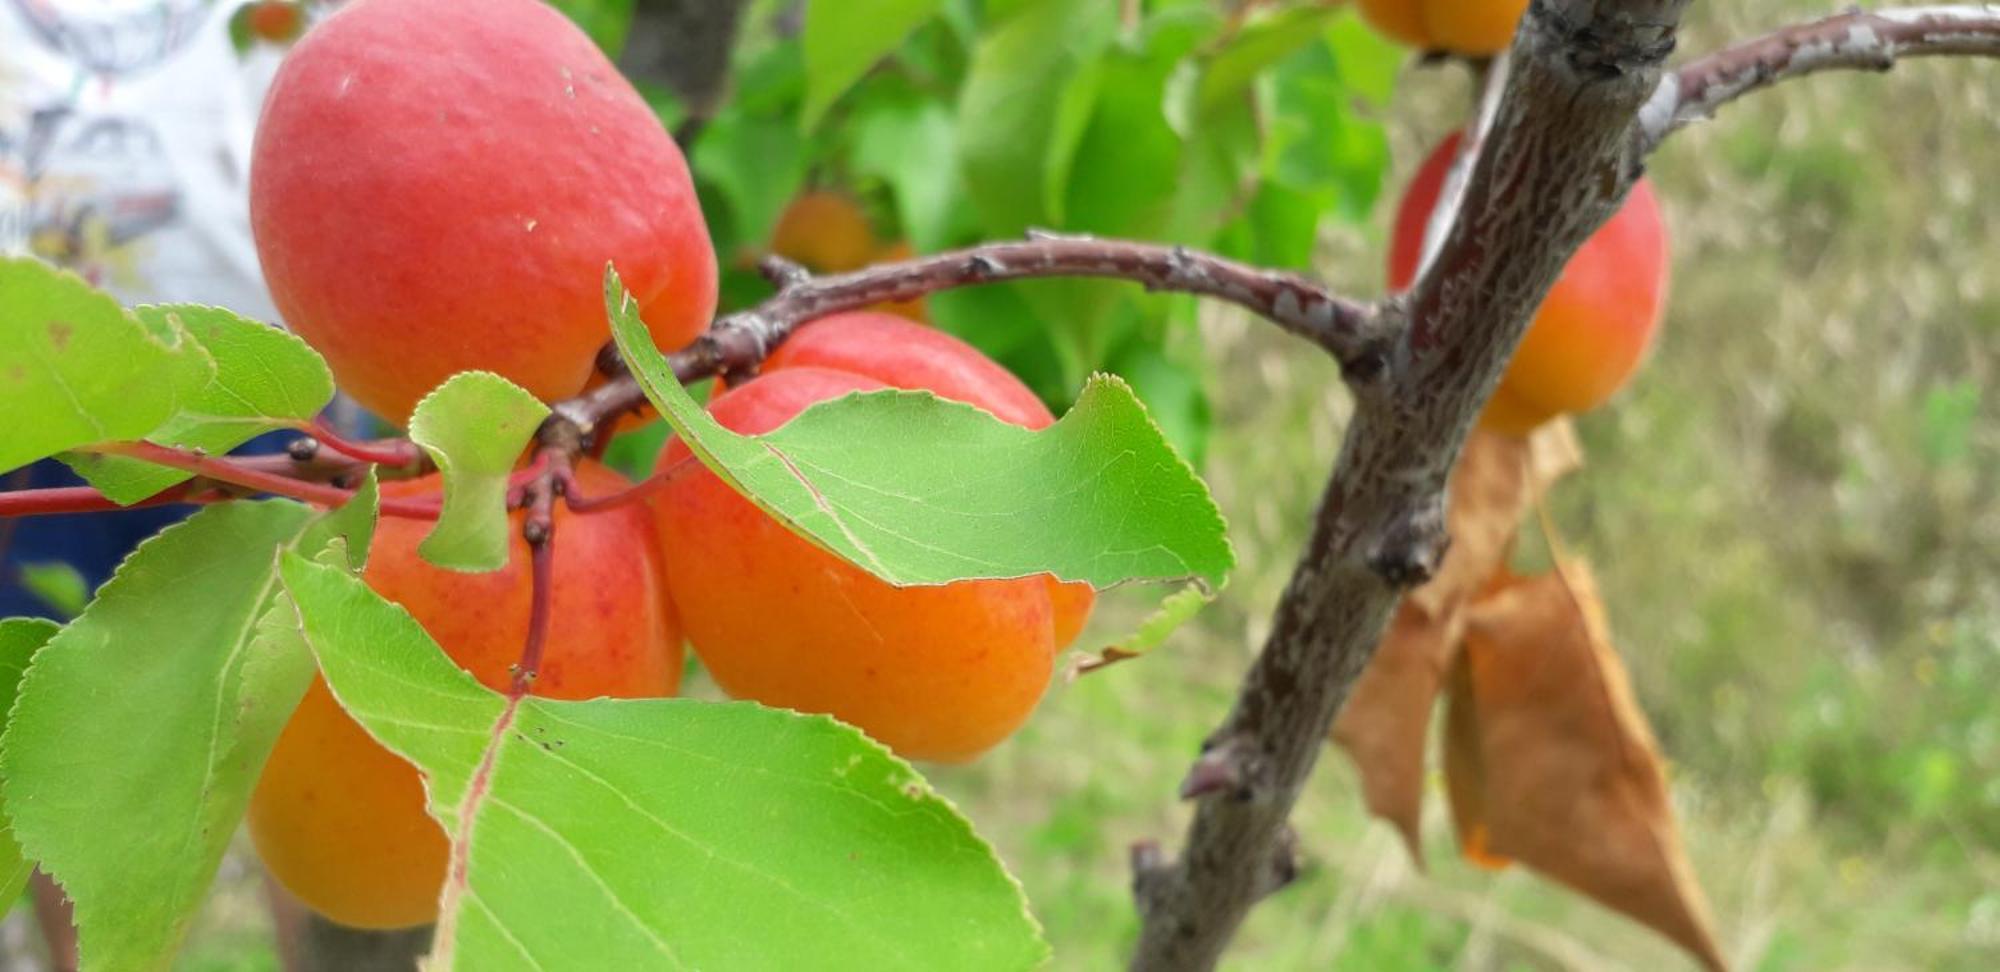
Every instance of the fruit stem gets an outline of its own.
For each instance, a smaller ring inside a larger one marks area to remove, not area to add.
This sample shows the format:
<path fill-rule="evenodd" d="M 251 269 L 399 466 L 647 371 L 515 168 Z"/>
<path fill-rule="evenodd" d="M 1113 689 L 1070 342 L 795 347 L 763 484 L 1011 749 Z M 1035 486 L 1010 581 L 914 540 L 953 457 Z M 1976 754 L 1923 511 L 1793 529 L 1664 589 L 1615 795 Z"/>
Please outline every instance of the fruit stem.
<path fill-rule="evenodd" d="M 668 468 L 657 470 L 649 477 L 629 487 L 601 497 L 590 497 L 583 494 L 572 479 L 565 483 L 564 494 L 565 505 L 573 512 L 579 514 L 592 514 L 610 511 L 647 499 L 678 478 L 686 470 L 699 467 L 698 461 L 689 456 L 676 462 Z"/>
<path fill-rule="evenodd" d="M 542 448 L 530 468 L 541 470 L 525 487 L 527 510 L 521 529 L 530 549 L 531 581 L 531 602 L 528 632 L 522 654 L 514 669 L 509 697 L 517 699 L 528 694 L 542 661 L 552 614 L 553 560 L 555 542 L 554 499 L 574 480 L 569 455 L 561 449 Z"/>
<path fill-rule="evenodd" d="M 310 422 L 300 422 L 294 427 L 312 437 L 293 444 L 292 456 L 310 459 L 315 449 L 307 443 L 324 446 L 353 459 L 394 469 L 412 467 L 424 460 L 424 452 L 408 439 L 391 439 L 374 442 L 356 442 L 345 438 L 323 418 L 317 418 Z"/>

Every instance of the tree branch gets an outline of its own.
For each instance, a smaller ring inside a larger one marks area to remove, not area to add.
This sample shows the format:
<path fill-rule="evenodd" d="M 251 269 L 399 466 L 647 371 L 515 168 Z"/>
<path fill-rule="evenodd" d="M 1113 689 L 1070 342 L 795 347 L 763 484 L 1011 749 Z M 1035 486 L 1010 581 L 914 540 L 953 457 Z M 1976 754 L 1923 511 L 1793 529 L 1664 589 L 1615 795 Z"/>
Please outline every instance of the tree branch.
<path fill-rule="evenodd" d="M 1206 296 L 1238 304 L 1331 352 L 1354 377 L 1380 370 L 1391 342 L 1374 309 L 1331 293 L 1321 285 L 1295 274 L 1264 269 L 1181 247 L 1032 232 L 1028 241 L 989 244 L 832 276 L 810 277 L 786 267 L 772 268 L 780 293 L 756 308 L 724 318 L 689 347 L 668 357 L 677 377 L 684 382 L 753 368 L 799 325 L 820 317 L 881 303 L 905 301 L 946 289 L 1035 278 L 1090 277 L 1131 281 L 1152 290 Z M 643 394 L 629 376 L 620 377 L 578 398 L 555 405 L 556 414 L 589 435 L 598 424 L 645 405 Z"/>
<path fill-rule="evenodd" d="M 1200 800 L 1180 857 L 1137 853 L 1134 890 L 1144 923 L 1134 970 L 1211 969 L 1250 907 L 1291 871 L 1287 819 L 1348 691 L 1367 663 L 1404 588 L 1427 577 L 1445 552 L 1443 491 L 1451 464 L 1538 306 L 1577 247 L 1612 214 L 1639 174 L 1633 129 L 1638 109 L 1655 88 L 1686 0 L 1535 0 L 1524 19 L 1489 136 L 1472 169 L 1460 212 L 1435 259 L 1409 295 L 1384 305 L 1384 326 L 1401 326 L 1384 375 L 1354 383 L 1358 405 L 1304 552 L 1278 607 L 1271 634 L 1223 725 L 1210 738 L 1185 787 Z"/>
<path fill-rule="evenodd" d="M 1712 116 L 1722 106 L 1743 95 L 1794 78 L 1835 69 L 1890 70 L 1901 58 L 1927 56 L 1967 56 L 2000 57 L 2000 3 L 1943 5 L 1849 12 L 1808 23 L 1792 25 L 1693 61 L 1664 79 L 1641 113 L 1641 150 L 1649 152 L 1675 131 Z"/>
<path fill-rule="evenodd" d="M 638 0 L 634 7 L 626 47 L 619 59 L 620 70 L 636 82 L 666 85 L 681 100 L 688 113 L 674 136 L 685 146 L 720 106 L 728 81 L 728 69 L 745 4 L 744 0 Z"/>

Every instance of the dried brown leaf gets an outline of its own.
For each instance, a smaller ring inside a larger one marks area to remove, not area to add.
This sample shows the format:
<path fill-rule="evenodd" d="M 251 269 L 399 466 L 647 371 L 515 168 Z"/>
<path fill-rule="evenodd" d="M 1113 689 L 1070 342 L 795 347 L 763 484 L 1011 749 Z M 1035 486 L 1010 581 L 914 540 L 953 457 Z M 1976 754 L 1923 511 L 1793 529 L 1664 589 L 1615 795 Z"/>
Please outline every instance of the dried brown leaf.
<path fill-rule="evenodd" d="M 1493 853 L 1484 807 L 1486 775 L 1476 711 L 1472 704 L 1471 671 L 1462 653 L 1453 664 L 1449 683 L 1443 739 L 1443 760 L 1448 802 L 1463 857 L 1484 868 L 1498 870 L 1507 867 L 1512 861 Z"/>
<path fill-rule="evenodd" d="M 1466 678 L 1454 681 L 1451 707 L 1467 709 L 1463 731 L 1476 737 L 1476 773 L 1453 783 L 1455 814 L 1461 785 L 1470 789 L 1460 821 L 1462 842 L 1488 855 L 1512 858 L 1662 933 L 1714 970 L 1725 967 L 1712 936 L 1705 900 L 1690 871 L 1671 811 L 1656 745 L 1608 634 L 1600 602 L 1587 567 L 1574 562 L 1549 575 L 1510 582 L 1469 608 L 1461 666 Z M 1447 749 L 1472 747 L 1471 740 L 1461 740 Z"/>
<path fill-rule="evenodd" d="M 1420 835 L 1421 804 L 1424 785 L 1424 749 L 1430 716 L 1451 651 L 1444 624 L 1407 599 L 1400 607 L 1375 656 L 1357 682 L 1333 729 L 1333 739 L 1347 752 L 1360 770 L 1364 800 L 1369 810 L 1396 828 L 1420 868 L 1423 862 Z"/>
<path fill-rule="evenodd" d="M 1399 830 L 1416 864 L 1422 866 L 1420 824 L 1425 775 L 1424 747 L 1433 708 L 1461 636 L 1465 608 L 1501 570 L 1522 516 L 1554 482 L 1580 465 L 1581 454 L 1567 419 L 1549 424 L 1528 439 L 1477 431 L 1469 440 L 1451 479 L 1448 526 L 1454 540 L 1437 576 L 1405 598 L 1368 668 L 1362 673 L 1336 723 L 1332 737 L 1357 765 L 1367 808 Z"/>

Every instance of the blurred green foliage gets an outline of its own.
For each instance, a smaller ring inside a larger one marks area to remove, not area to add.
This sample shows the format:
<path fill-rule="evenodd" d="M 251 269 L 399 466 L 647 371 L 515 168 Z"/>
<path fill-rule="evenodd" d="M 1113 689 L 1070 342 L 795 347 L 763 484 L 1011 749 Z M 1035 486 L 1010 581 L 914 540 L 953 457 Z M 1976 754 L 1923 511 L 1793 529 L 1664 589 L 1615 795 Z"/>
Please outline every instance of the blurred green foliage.
<path fill-rule="evenodd" d="M 1023 234 L 1029 227 L 1183 243 L 1266 264 L 1307 269 L 1323 225 L 1367 218 L 1387 167 L 1387 139 L 1379 119 L 1355 106 L 1387 95 L 1397 55 L 1332 5 L 1295 0 L 1226 13 L 1214 3 L 1165 0 L 1126 5 L 1048 0 L 871 0 L 807 6 L 803 24 L 782 4 L 753 4 L 736 57 L 735 97 L 700 131 L 691 161 L 725 270 L 725 309 L 749 305 L 771 293 L 753 269 L 784 206 L 804 188 L 836 188 L 858 198 L 884 240 L 908 239 L 920 254 Z M 1049 280 L 969 289 L 932 298 L 934 320 L 1007 364 L 1060 411 L 1094 370 L 1125 374 L 1182 451 L 1198 458 L 1206 446 L 1210 417 L 1191 299 L 1148 297 L 1127 284 Z"/>

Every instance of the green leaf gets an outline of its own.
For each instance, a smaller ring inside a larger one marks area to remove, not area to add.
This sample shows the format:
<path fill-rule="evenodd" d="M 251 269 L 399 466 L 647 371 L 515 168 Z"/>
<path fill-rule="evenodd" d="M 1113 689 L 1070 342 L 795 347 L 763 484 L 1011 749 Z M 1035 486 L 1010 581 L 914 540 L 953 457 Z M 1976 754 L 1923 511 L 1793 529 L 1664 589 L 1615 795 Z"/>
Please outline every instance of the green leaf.
<path fill-rule="evenodd" d="M 10 618 L 0 621 L 0 720 L 12 710 L 21 680 L 34 654 L 61 629 L 55 623 L 40 619 Z M 24 857 L 14 835 L 10 817 L 6 815 L 4 802 L 0 802 L 0 914 L 4 914 L 19 897 L 33 869 L 33 863 Z"/>
<path fill-rule="evenodd" d="M 1066 155 L 1078 141 L 1069 130 L 1078 113 L 1072 103 L 1065 111 L 1070 85 L 1103 48 L 1115 27 L 1115 5 L 1104 3 L 1076 4 L 1071 0 L 1035 0 L 987 33 L 980 43 L 959 98 L 958 116 L 969 121 L 959 127 L 961 164 L 970 197 L 992 235 L 1015 235 L 1030 226 L 1053 224 L 1047 202 L 1057 194 L 1050 177 L 1069 168 Z"/>
<path fill-rule="evenodd" d="M 725 246 L 762 252 L 784 207 L 804 183 L 810 154 L 804 136 L 788 119 L 731 111 L 716 117 L 703 131 L 693 150 L 693 165 L 696 177 L 726 204 L 727 221 L 717 229 L 728 229 Z M 733 254 L 725 249 L 722 255 L 726 263 Z"/>
<path fill-rule="evenodd" d="M 563 13 L 579 26 L 607 56 L 616 59 L 623 49 L 632 23 L 634 0 L 549 0 L 550 4 Z"/>
<path fill-rule="evenodd" d="M 78 277 L 28 257 L 0 257 L 0 412 L 6 415 L 7 432 L 0 439 L 0 472 L 86 444 L 141 439 L 181 409 L 208 381 L 214 367 L 201 347 L 171 320 L 147 321 L 135 317 Z"/>
<path fill-rule="evenodd" d="M 1090 161 L 1074 169 L 1067 183 L 1066 228 L 1082 232 L 1157 240 L 1166 229 L 1178 183 L 1183 148 L 1181 135 L 1169 124 L 1165 112 L 1167 82 L 1180 55 L 1175 49 L 1157 50 L 1150 47 L 1142 51 L 1115 51 L 1103 61 L 1096 111 L 1085 131 L 1076 156 Z M 1191 244 L 1205 241 L 1173 240 Z"/>
<path fill-rule="evenodd" d="M 1342 76 L 1352 90 L 1378 107 L 1387 106 L 1392 98 L 1396 82 L 1407 59 L 1407 52 L 1368 26 L 1353 8 L 1342 12 L 1325 33 L 1325 41 L 1339 65 Z"/>
<path fill-rule="evenodd" d="M 287 554 L 281 569 L 301 629 L 339 702 L 379 740 L 425 772 L 431 811 L 451 837 L 453 861 L 464 868 L 445 888 L 431 968 L 439 970 L 730 968 L 1015 970 L 1039 966 L 1049 955 L 1020 889 L 969 825 L 908 766 L 860 734 L 825 717 L 683 699 L 558 701 L 527 697 L 514 702 L 485 688 L 448 660 L 413 619 L 346 572 Z"/>
<path fill-rule="evenodd" d="M 158 328 L 182 328 L 197 340 L 215 364 L 210 380 L 183 408 L 146 436 L 147 441 L 222 455 L 262 433 L 310 419 L 330 402 L 335 391 L 332 376 L 323 359 L 300 338 L 280 329 L 241 317 L 223 308 L 195 305 L 139 306 L 131 313 Z M 61 457 L 71 468 L 115 502 L 132 503 L 191 478 L 187 472 L 121 456 L 71 453 Z"/>
<path fill-rule="evenodd" d="M 1324 25 L 1331 20 L 1338 8 L 1330 4 L 1278 10 L 1253 18 L 1231 37 L 1225 45 L 1210 58 L 1198 84 L 1197 95 L 1198 109 L 1204 112 L 1214 109 L 1226 100 L 1239 96 L 1259 76 L 1273 66 L 1314 41 Z"/>
<path fill-rule="evenodd" d="M 1070 677 L 1086 674 L 1114 664 L 1143 656 L 1159 646 L 1178 629 L 1214 601 L 1216 594 L 1190 585 L 1165 598 L 1158 607 L 1130 634 L 1107 643 L 1093 652 L 1079 653 L 1069 669 Z"/>
<path fill-rule="evenodd" d="M 288 500 L 212 505 L 139 545 L 84 612 L 33 657 L 0 748 L 0 786 L 23 848 L 61 883 L 75 904 L 83 968 L 108 971 L 165 969 L 199 907 L 245 807 L 264 760 L 312 677 L 313 663 L 284 614 L 272 612 L 279 596 L 276 553 L 327 542 L 329 531 L 374 521 L 372 503 L 322 517 Z"/>
<path fill-rule="evenodd" d="M 419 553 L 429 562 L 453 570 L 469 572 L 493 571 L 505 566 L 509 548 L 506 496 L 508 478 L 550 409 L 528 392 L 494 373 L 468 372 L 454 376 L 419 403 L 409 425 L 410 438 L 429 453 L 443 476 L 443 509 L 437 525 L 419 546 Z"/>
<path fill-rule="evenodd" d="M 702 462 L 790 529 L 895 585 L 941 584 L 961 579 L 1022 577 L 1047 572 L 1102 588 L 1132 580 L 1197 579 L 1218 588 L 1233 562 L 1222 519 L 1202 482 L 1164 440 L 1122 379 L 1101 375 L 1088 382 L 1074 407 L 1051 428 L 1030 432 L 972 406 L 941 400 L 927 392 L 884 391 L 819 403 L 769 435 L 741 437 L 717 424 L 680 386 L 614 274 L 607 274 L 606 288 L 614 338 L 649 398 Z"/>
<path fill-rule="evenodd" d="M 1292 193 L 1310 200 L 1317 210 L 1335 210 L 1351 222 L 1363 222 L 1370 216 L 1390 163 L 1387 129 L 1380 121 L 1355 110 L 1353 90 L 1334 54 L 1324 45 L 1316 45 L 1273 71 L 1272 114 L 1267 124 L 1266 169 L 1270 182 L 1280 183 Z M 1296 224 L 1298 217 L 1279 217 L 1279 221 Z"/>
<path fill-rule="evenodd" d="M 806 74 L 806 98 L 801 122 L 807 130 L 817 126 L 827 109 L 874 65 L 900 45 L 909 34 L 936 14 L 943 0 L 811 0 L 806 10 L 802 42 Z"/>
<path fill-rule="evenodd" d="M 925 98 L 885 96 L 857 106 L 849 127 L 854 140 L 850 163 L 857 175 L 878 177 L 888 184 L 895 198 L 902 226 L 917 252 L 931 252 L 945 247 L 949 229 L 957 217 L 963 196 L 956 165 L 956 127 L 951 112 L 942 104 Z"/>
<path fill-rule="evenodd" d="M 88 585 L 82 575 L 70 564 L 58 561 L 38 563 L 21 563 L 18 567 L 20 585 L 50 609 L 65 618 L 72 618 L 81 613 L 89 598 Z"/>

